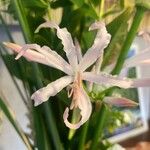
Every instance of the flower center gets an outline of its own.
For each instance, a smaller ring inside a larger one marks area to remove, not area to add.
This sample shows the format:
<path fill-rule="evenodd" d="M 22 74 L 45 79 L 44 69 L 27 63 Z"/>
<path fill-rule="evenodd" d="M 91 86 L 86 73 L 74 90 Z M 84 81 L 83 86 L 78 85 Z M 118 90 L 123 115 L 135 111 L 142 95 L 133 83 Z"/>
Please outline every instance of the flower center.
<path fill-rule="evenodd" d="M 81 73 L 80 75 L 79 71 L 75 77 L 74 81 L 69 87 L 68 92 L 68 96 L 69 98 L 72 97 L 72 102 L 70 106 L 70 109 L 77 108 L 78 104 L 79 90 L 81 86 L 82 82 L 81 77 Z"/>

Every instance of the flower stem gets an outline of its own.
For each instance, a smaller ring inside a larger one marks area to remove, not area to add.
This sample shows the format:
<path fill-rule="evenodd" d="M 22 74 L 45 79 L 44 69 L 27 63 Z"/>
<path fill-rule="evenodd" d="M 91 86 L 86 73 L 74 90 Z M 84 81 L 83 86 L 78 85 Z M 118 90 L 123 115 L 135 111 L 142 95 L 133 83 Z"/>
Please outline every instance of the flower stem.
<path fill-rule="evenodd" d="M 97 123 L 97 125 L 95 129 L 93 135 L 95 136 L 93 136 L 91 145 L 90 150 L 96 150 L 97 148 L 97 144 L 98 146 L 99 141 L 102 137 L 103 130 L 106 122 L 107 116 L 108 111 L 106 106 L 105 106 L 103 103 L 99 112 L 99 114 L 97 118 L 98 118 Z"/>
<path fill-rule="evenodd" d="M 23 34 L 26 42 L 29 43 L 32 41 L 32 36 L 28 22 L 25 14 L 24 8 L 22 7 L 23 3 L 22 5 L 21 0 L 13 0 L 13 3 L 18 17 L 20 25 L 21 25 Z"/>
<path fill-rule="evenodd" d="M 86 148 L 84 148 L 86 140 L 87 130 L 88 132 L 89 121 L 87 121 L 82 128 L 81 134 L 80 137 L 78 150 L 83 150 Z"/>
<path fill-rule="evenodd" d="M 136 35 L 138 28 L 143 17 L 146 9 L 144 7 L 138 6 L 137 7 L 137 8 L 135 16 L 134 16 L 132 24 L 130 29 L 127 35 L 126 39 L 124 43 L 120 54 L 115 67 L 112 72 L 113 75 L 118 74 L 119 74 L 122 68 L 127 55 L 129 50 L 130 50 L 130 47 Z"/>
<path fill-rule="evenodd" d="M 100 2 L 99 9 L 99 18 L 101 19 L 104 13 L 104 8 L 105 0 L 101 0 Z"/>

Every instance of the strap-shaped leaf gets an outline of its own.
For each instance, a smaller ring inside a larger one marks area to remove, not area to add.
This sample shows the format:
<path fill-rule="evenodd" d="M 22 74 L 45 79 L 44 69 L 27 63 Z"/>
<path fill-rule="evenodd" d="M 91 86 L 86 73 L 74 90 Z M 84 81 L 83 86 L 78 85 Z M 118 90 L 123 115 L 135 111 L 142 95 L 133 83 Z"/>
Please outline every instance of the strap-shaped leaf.
<path fill-rule="evenodd" d="M 127 33 L 127 22 L 129 19 L 131 15 L 132 9 L 130 8 L 128 8 L 110 23 L 107 26 L 108 33 L 110 33 L 112 37 L 111 40 L 111 41 L 107 48 L 106 48 L 104 57 L 103 61 L 102 68 L 111 63 L 115 61 L 116 57 L 116 55 L 117 57 L 119 52 L 120 54 L 121 45 L 123 44 L 122 37 L 125 37 Z"/>

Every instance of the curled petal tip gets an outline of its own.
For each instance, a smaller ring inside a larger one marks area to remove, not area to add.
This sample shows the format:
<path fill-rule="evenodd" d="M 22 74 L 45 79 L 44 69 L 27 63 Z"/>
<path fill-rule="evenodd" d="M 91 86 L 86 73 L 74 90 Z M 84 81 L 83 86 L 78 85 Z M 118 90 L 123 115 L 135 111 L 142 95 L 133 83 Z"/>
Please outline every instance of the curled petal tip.
<path fill-rule="evenodd" d="M 15 60 L 18 60 L 22 55 L 19 53 L 15 58 Z"/>
<path fill-rule="evenodd" d="M 69 114 L 69 108 L 67 106 L 66 110 L 65 110 L 63 115 L 64 121 L 68 118 Z"/>
<path fill-rule="evenodd" d="M 38 27 L 34 32 L 34 33 L 38 33 L 40 29 Z"/>
<path fill-rule="evenodd" d="M 41 28 L 49 28 L 47 27 L 53 28 L 53 27 L 57 29 L 58 27 L 59 26 L 55 23 L 51 21 L 47 21 L 49 22 L 45 22 L 38 26 L 36 30 L 35 29 L 35 33 L 38 33 Z"/>
<path fill-rule="evenodd" d="M 17 60 L 24 55 L 26 51 L 25 50 L 21 50 L 15 58 L 15 60 Z"/>
<path fill-rule="evenodd" d="M 68 120 L 69 112 L 69 108 L 67 107 L 64 112 L 63 117 L 65 125 L 71 129 L 77 129 L 83 124 L 81 122 L 74 124 L 70 123 Z"/>
<path fill-rule="evenodd" d="M 32 94 L 31 98 L 34 102 L 34 106 L 37 106 L 44 102 L 42 99 L 42 97 L 40 95 L 39 91 L 36 91 L 36 92 Z"/>
<path fill-rule="evenodd" d="M 80 114 L 79 112 L 78 117 L 80 117 L 80 121 L 79 121 L 76 123 L 72 123 L 68 121 L 69 112 L 69 108 L 68 107 L 65 109 L 63 117 L 65 125 L 71 129 L 77 129 L 86 122 L 89 118 L 91 114 L 92 110 L 92 106 L 89 98 L 87 94 L 84 90 L 83 88 L 78 88 L 76 92 L 78 93 L 76 101 L 77 102 L 76 107 L 74 104 L 73 108 L 77 108 L 78 107 L 80 111 Z M 72 106 L 70 106 L 70 111 L 72 108 Z"/>
<path fill-rule="evenodd" d="M 103 28 L 104 26 L 105 28 L 105 23 L 102 21 L 98 21 L 94 23 L 89 27 L 89 31 L 90 31 Z"/>

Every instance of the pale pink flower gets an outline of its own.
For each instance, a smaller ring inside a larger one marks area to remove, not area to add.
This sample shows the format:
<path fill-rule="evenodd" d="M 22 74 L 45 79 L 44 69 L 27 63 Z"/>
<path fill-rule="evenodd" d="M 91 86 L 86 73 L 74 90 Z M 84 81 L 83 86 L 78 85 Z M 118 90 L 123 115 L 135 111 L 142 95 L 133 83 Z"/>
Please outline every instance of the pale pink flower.
<path fill-rule="evenodd" d="M 67 75 L 60 78 L 35 92 L 31 97 L 34 101 L 34 105 L 36 106 L 48 100 L 50 96 L 54 96 L 64 88 L 69 85 L 70 89 L 68 92 L 68 97 L 72 97 L 72 101 L 70 107 L 65 109 L 63 116 L 64 121 L 67 127 L 74 129 L 78 128 L 88 120 L 91 114 L 92 110 L 92 106 L 89 97 L 84 89 L 82 84 L 82 80 L 85 80 L 94 83 L 103 85 L 116 86 L 123 88 L 126 88 L 142 86 L 148 85 L 150 85 L 150 79 L 146 79 L 144 80 L 140 79 L 134 80 L 128 79 L 124 79 L 120 77 L 113 76 L 102 72 L 98 73 L 84 71 L 96 62 L 95 61 L 99 58 L 99 62 L 102 62 L 104 49 L 106 48 L 110 41 L 111 36 L 107 31 L 104 22 L 95 22 L 90 26 L 89 30 L 93 30 L 97 29 L 98 31 L 92 47 L 88 49 L 86 53 L 82 56 L 81 50 L 78 42 L 76 41 L 74 46 L 74 44 L 70 34 L 66 28 L 60 28 L 56 23 L 52 22 L 47 22 L 42 24 L 37 28 L 36 33 L 42 28 L 46 28 L 48 27 L 57 29 L 57 34 L 58 38 L 62 40 L 62 43 L 64 47 L 64 50 L 68 59 L 68 62 L 65 60 L 57 53 L 46 46 L 41 47 L 36 44 L 27 44 L 23 46 L 18 45 L 13 43 L 3 43 L 8 47 L 18 53 L 16 59 L 20 58 L 22 55 L 28 60 L 44 64 L 53 67 L 62 71 Z M 69 111 L 76 108 L 80 109 L 80 113 L 81 117 L 80 122 L 73 124 L 68 121 Z M 131 102 L 126 99 L 113 98 L 107 97 L 105 100 L 106 104 L 108 102 L 112 104 L 116 105 L 120 103 L 120 105 L 130 106 L 136 104 L 133 102 Z"/>

